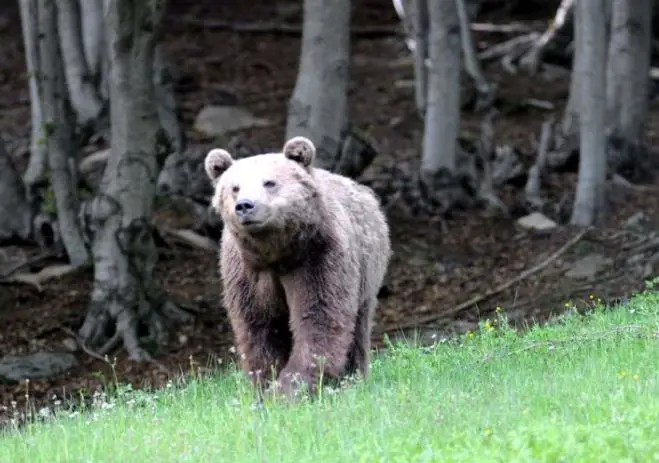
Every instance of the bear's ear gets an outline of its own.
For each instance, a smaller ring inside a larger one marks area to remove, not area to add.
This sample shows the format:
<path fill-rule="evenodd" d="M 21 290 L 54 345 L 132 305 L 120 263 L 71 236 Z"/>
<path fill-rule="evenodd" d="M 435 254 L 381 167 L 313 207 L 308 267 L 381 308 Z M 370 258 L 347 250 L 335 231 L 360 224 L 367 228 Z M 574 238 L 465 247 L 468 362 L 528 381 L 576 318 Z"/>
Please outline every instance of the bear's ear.
<path fill-rule="evenodd" d="M 312 141 L 305 137 L 298 136 L 290 139 L 286 142 L 283 149 L 283 153 L 287 158 L 296 162 L 305 167 L 309 167 L 315 158 L 316 150 L 315 146 Z"/>
<path fill-rule="evenodd" d="M 215 181 L 230 167 L 233 162 L 233 160 L 229 152 L 223 149 L 216 148 L 208 152 L 205 159 L 205 170 L 211 181 Z"/>

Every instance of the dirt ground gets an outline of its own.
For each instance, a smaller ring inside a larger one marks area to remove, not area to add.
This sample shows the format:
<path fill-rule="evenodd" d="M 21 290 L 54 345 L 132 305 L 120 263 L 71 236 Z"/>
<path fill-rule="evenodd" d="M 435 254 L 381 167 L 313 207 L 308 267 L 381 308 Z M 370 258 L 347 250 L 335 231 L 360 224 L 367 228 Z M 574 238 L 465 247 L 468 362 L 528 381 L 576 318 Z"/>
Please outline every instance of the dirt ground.
<path fill-rule="evenodd" d="M 645 191 L 613 189 L 611 212 L 602 227 L 586 236 L 543 270 L 454 315 L 442 316 L 448 310 L 511 279 L 546 259 L 579 232 L 565 225 L 546 233 L 525 232 L 512 219 L 492 218 L 476 210 L 448 219 L 448 233 L 443 233 L 437 221 L 409 217 L 393 211 L 389 215 L 395 254 L 376 320 L 374 343 L 381 346 L 384 332 L 393 337 L 423 320 L 423 333 L 449 333 L 477 329 L 478 320 L 488 316 L 497 305 L 503 307 L 514 322 L 542 321 L 564 309 L 565 300 L 586 300 L 591 293 L 609 302 L 626 297 L 643 286 L 643 282 L 621 269 L 629 254 L 629 235 L 620 233 L 621 225 L 639 210 L 655 222 L 659 215 L 659 195 Z M 277 33 L 237 33 L 213 26 L 213 21 L 300 21 L 293 7 L 296 3 L 172 0 L 167 22 L 166 47 L 183 79 L 178 91 L 190 140 L 204 141 L 191 129 L 196 114 L 205 105 L 219 100 L 226 91 L 236 95 L 241 105 L 276 122 L 274 127 L 245 130 L 245 138 L 259 147 L 278 148 L 283 141 L 287 102 L 295 82 L 300 44 L 300 35 Z M 353 120 L 376 139 L 381 154 L 374 167 L 419 157 L 423 124 L 415 112 L 412 90 L 395 84 L 412 76 L 412 68 L 388 65 L 409 55 L 400 36 L 371 37 L 355 34 L 352 39 L 353 63 L 349 98 Z M 175 247 L 161 261 L 163 283 L 172 296 L 196 305 L 198 312 L 195 322 L 178 330 L 176 340 L 159 360 L 177 374 L 188 369 L 191 361 L 212 368 L 217 360 L 231 357 L 232 336 L 218 297 L 217 257 L 212 253 Z M 8 286 L 9 298 L 0 305 L 0 356 L 63 348 L 68 329 L 77 330 L 83 319 L 92 282 L 91 274 L 47 282 L 41 292 L 28 285 Z M 495 125 L 497 144 L 509 144 L 520 150 L 527 165 L 533 162 L 535 143 L 543 120 L 552 112 L 559 116 L 568 93 L 568 79 L 547 82 L 538 77 L 508 74 L 495 64 L 486 68 L 486 78 L 498 82 L 501 100 L 512 104 L 526 97 L 555 103 L 554 111 L 532 108 L 509 113 Z M 0 132 L 10 146 L 27 146 L 29 134 L 29 101 L 19 17 L 12 2 L 1 13 L 10 20 L 0 26 Z M 45 381 L 32 381 L 26 395 L 26 385 L 0 385 L 0 420 L 11 413 L 13 401 L 22 409 L 28 394 L 35 407 L 78 391 L 92 391 L 111 375 L 110 366 L 82 352 L 78 354 L 79 367 L 65 375 Z M 396 29 L 400 25 L 389 0 L 363 0 L 356 2 L 352 25 L 356 28 L 375 27 Z M 161 385 L 168 377 L 154 366 L 127 361 L 119 352 L 115 368 L 119 380 L 138 386 Z M 612 260 L 607 271 L 588 281 L 573 280 L 564 275 L 571 262 L 594 251 Z M 576 180 L 575 173 L 553 174 L 544 193 L 555 201 L 571 200 Z M 463 111 L 462 134 L 478 135 L 481 116 Z M 541 30 L 549 14 L 539 10 L 514 19 Z M 476 44 L 481 48 L 509 38 L 510 34 L 476 33 Z M 647 132 L 652 146 L 658 141 L 659 113 L 653 107 Z M 479 18 L 508 24 L 511 17 Z M 513 193 L 506 191 L 503 197 L 508 203 Z M 17 165 L 23 164 L 17 152 Z M 175 214 L 164 215 L 171 221 Z"/>

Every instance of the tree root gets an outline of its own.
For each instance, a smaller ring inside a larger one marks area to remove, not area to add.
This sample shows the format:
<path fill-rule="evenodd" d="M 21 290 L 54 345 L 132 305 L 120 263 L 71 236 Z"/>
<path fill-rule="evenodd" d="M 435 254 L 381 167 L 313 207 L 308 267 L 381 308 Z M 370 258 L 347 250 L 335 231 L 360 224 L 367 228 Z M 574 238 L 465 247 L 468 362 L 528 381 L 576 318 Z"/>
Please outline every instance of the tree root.
<path fill-rule="evenodd" d="M 167 299 L 160 303 L 143 300 L 136 304 L 130 304 L 117 298 L 108 302 L 92 302 L 78 336 L 85 346 L 101 355 L 107 355 L 122 344 L 131 360 L 154 362 L 153 356 L 144 345 L 153 343 L 159 346 L 166 344 L 172 325 L 190 322 L 194 317 L 172 301 Z"/>

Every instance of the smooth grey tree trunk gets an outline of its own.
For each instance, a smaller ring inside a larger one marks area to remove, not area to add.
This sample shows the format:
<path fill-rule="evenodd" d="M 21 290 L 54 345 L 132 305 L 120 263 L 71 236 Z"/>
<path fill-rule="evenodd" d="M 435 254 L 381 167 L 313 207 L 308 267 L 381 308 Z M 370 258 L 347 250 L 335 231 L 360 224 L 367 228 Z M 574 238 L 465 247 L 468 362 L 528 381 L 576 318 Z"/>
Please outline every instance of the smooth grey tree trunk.
<path fill-rule="evenodd" d="M 26 193 L 23 182 L 14 166 L 6 147 L 3 139 L 0 137 L 0 241 L 8 240 L 13 238 L 28 239 L 31 231 L 32 214 L 26 198 Z"/>
<path fill-rule="evenodd" d="M 138 2 L 130 0 L 106 0 L 107 52 L 111 63 L 109 76 L 111 108 L 111 155 L 106 166 L 99 193 L 90 209 L 90 223 L 94 228 L 93 249 L 95 264 L 95 278 L 90 307 L 80 333 L 85 340 L 101 352 L 109 350 L 114 342 L 106 336 L 108 328 L 116 328 L 115 337 L 120 339 L 132 359 L 147 360 L 151 357 L 138 340 L 138 328 L 145 328 L 152 340 L 160 344 L 166 339 L 166 320 L 173 315 L 183 317 L 182 312 L 167 302 L 158 279 L 154 275 L 157 253 L 153 239 L 151 223 L 158 170 L 158 157 L 162 155 L 164 133 L 158 120 L 153 76 L 155 47 L 159 39 L 161 23 L 165 8 L 165 0 Z"/>
<path fill-rule="evenodd" d="M 68 97 L 58 31 L 57 6 L 52 0 L 39 0 L 39 57 L 41 65 L 41 76 L 39 88 L 39 98 L 42 104 L 45 129 L 45 139 L 51 183 L 55 197 L 59 233 L 72 265 L 79 266 L 88 262 L 89 256 L 78 221 L 79 201 L 77 197 L 73 116 Z"/>
<path fill-rule="evenodd" d="M 111 62 L 109 78 L 111 108 L 110 112 L 112 153 L 105 170 L 99 193 L 90 209 L 90 223 L 93 227 L 94 284 L 89 311 L 80 332 L 82 337 L 101 352 L 106 352 L 113 347 L 113 339 L 108 339 L 107 329 L 116 328 L 114 339 L 121 339 L 131 358 L 137 360 L 147 360 L 152 357 L 142 346 L 138 337 L 138 328 L 145 327 L 154 342 L 162 343 L 166 337 L 168 317 L 176 315 L 183 317 L 182 312 L 167 301 L 154 272 L 157 259 L 151 224 L 158 166 L 157 158 L 162 155 L 164 135 L 157 116 L 153 72 L 153 62 L 166 2 L 162 0 L 139 2 L 128 0 L 106 0 L 107 51 Z"/>
<path fill-rule="evenodd" d="M 158 114 L 161 125 L 168 137 L 171 146 L 175 153 L 183 153 L 186 147 L 186 140 L 184 131 L 176 98 L 174 86 L 175 82 L 171 70 L 171 66 L 166 58 L 161 44 L 156 45 L 154 60 L 154 75 L 155 95 Z"/>
<path fill-rule="evenodd" d="M 582 61 L 579 78 L 582 83 L 588 83 L 580 88 L 579 111 L 580 158 L 577 189 L 571 223 L 578 226 L 589 226 L 595 224 L 602 216 L 605 203 L 605 188 L 607 161 L 606 120 L 606 84 L 607 24 L 605 8 L 608 0 L 577 1 L 575 25 L 581 35 L 580 46 L 576 51 Z"/>
<path fill-rule="evenodd" d="M 649 91 L 649 78 L 652 37 L 652 0 L 612 0 L 611 36 L 609 46 L 607 69 L 607 113 L 609 117 L 608 126 L 609 132 L 624 139 L 627 143 L 635 143 L 643 140 L 648 107 Z"/>
<path fill-rule="evenodd" d="M 576 6 L 575 8 L 574 33 L 574 51 L 572 59 L 572 70 L 570 79 L 569 94 L 563 117 L 560 125 L 560 129 L 557 133 L 556 142 L 557 148 L 563 148 L 578 137 L 579 127 L 579 105 L 581 88 L 580 81 L 582 74 L 583 56 L 576 52 L 581 46 L 582 35 L 576 19 Z"/>
<path fill-rule="evenodd" d="M 80 9 L 82 36 L 82 40 L 85 58 L 89 72 L 95 85 L 99 85 L 102 71 L 102 64 L 105 54 L 105 45 L 104 41 L 105 31 L 103 7 L 103 0 L 80 0 Z"/>
<path fill-rule="evenodd" d="M 425 62 L 429 62 L 429 46 L 428 42 L 429 22 L 428 0 L 413 0 L 411 7 L 411 21 L 415 38 L 413 50 L 415 78 L 415 100 L 417 109 L 421 115 L 425 115 L 427 102 L 428 84 L 428 67 Z"/>
<path fill-rule="evenodd" d="M 57 6 L 57 16 L 61 50 L 70 100 L 77 116 L 78 123 L 83 126 L 93 123 L 99 116 L 102 110 L 102 102 L 93 83 L 85 56 L 85 49 L 81 27 L 81 15 L 78 0 L 56 0 Z"/>
<path fill-rule="evenodd" d="M 488 108 L 494 100 L 496 90 L 496 86 L 492 84 L 485 78 L 480 61 L 477 56 L 476 50 L 470 26 L 470 20 L 466 0 L 455 0 L 459 21 L 461 46 L 463 54 L 465 67 L 468 75 L 472 78 L 478 94 L 477 109 L 483 109 Z"/>
<path fill-rule="evenodd" d="M 40 76 L 39 50 L 39 40 L 37 28 L 38 18 L 38 0 L 20 0 L 19 4 L 28 78 L 31 114 L 31 127 L 30 156 L 27 168 L 23 176 L 23 180 L 27 187 L 27 191 L 30 195 L 32 187 L 45 178 L 47 167 L 47 155 L 44 142 L 42 107 L 38 89 Z"/>
<path fill-rule="evenodd" d="M 421 166 L 422 177 L 428 174 L 432 175 L 443 168 L 453 173 L 456 166 L 457 137 L 460 123 L 460 91 L 461 57 L 460 25 L 455 0 L 433 0 L 428 3 L 430 20 L 429 49 L 430 58 L 428 92 L 423 141 L 423 152 Z"/>
<path fill-rule="evenodd" d="M 350 55 L 350 22 L 351 4 L 350 0 L 304 0 L 304 20 L 300 64 L 294 92 L 289 103 L 286 137 L 305 136 L 312 140 L 317 148 L 316 166 L 332 170 L 339 160 L 348 118 L 347 91 Z"/>

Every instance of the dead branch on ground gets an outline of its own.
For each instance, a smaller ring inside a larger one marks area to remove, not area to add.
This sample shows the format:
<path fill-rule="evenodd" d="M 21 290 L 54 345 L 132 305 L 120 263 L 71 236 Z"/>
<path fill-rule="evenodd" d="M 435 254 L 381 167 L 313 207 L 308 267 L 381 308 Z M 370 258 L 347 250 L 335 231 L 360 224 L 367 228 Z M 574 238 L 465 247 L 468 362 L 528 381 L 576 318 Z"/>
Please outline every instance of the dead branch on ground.
<path fill-rule="evenodd" d="M 454 316 L 461 312 L 506 290 L 512 286 L 522 281 L 546 268 L 582 239 L 591 228 L 589 227 L 581 231 L 546 259 L 534 266 L 524 271 L 515 277 L 484 293 L 475 296 L 466 301 L 444 311 L 439 311 L 418 317 L 414 322 L 400 324 L 385 331 L 417 328 L 418 326 L 434 322 L 440 319 Z"/>
<path fill-rule="evenodd" d="M 570 13 L 574 4 L 574 0 L 562 0 L 554 17 L 546 31 L 532 44 L 530 49 L 520 59 L 520 67 L 532 74 L 536 74 L 541 61 L 543 53 L 550 42 L 555 39 L 558 33 L 564 26 L 569 13 Z"/>
<path fill-rule="evenodd" d="M 52 265 L 44 268 L 38 272 L 34 273 L 17 273 L 4 278 L 0 279 L 0 284 L 11 284 L 20 283 L 29 284 L 35 287 L 38 292 L 43 292 L 43 284 L 48 280 L 55 278 L 60 278 L 84 267 L 67 264 L 61 264 L 59 265 Z"/>

